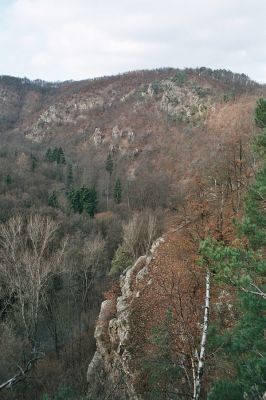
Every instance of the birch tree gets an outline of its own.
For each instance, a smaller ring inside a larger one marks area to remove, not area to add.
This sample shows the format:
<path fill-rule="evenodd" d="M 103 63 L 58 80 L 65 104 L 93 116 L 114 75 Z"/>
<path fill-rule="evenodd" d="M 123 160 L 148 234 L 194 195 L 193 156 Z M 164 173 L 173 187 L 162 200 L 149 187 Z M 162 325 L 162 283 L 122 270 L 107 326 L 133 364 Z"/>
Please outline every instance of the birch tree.
<path fill-rule="evenodd" d="M 61 243 L 60 247 L 53 249 L 53 244 L 58 227 L 58 223 L 48 217 L 44 217 L 37 214 L 24 218 L 20 215 L 12 218 L 5 224 L 0 225 L 0 274 L 3 285 L 10 297 L 13 296 L 15 300 L 15 304 L 18 308 L 25 334 L 32 344 L 34 345 L 36 338 L 39 313 L 49 279 L 55 274 L 63 270 L 63 259 L 66 243 Z"/>
<path fill-rule="evenodd" d="M 203 323 L 201 340 L 199 354 L 197 354 L 197 358 L 198 362 L 196 375 L 194 369 L 193 373 L 193 400 L 198 400 L 200 397 L 201 388 L 204 369 L 204 363 L 206 350 L 207 338 L 207 334 L 209 322 L 210 297 L 210 273 L 207 269 L 206 276 L 205 298 L 204 313 L 204 318 Z"/>

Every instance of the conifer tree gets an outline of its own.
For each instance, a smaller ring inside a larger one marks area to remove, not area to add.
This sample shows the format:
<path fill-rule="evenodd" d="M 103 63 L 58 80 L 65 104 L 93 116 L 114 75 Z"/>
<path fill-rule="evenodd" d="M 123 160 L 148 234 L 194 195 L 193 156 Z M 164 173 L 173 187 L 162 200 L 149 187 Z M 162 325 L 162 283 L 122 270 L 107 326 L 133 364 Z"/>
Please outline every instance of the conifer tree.
<path fill-rule="evenodd" d="M 49 162 L 53 161 L 53 153 L 51 149 L 52 148 L 48 148 L 48 149 L 45 156 L 45 160 Z"/>
<path fill-rule="evenodd" d="M 9 185 L 12 183 L 12 179 L 9 173 L 8 175 L 7 173 L 6 178 L 6 184 Z"/>
<path fill-rule="evenodd" d="M 73 212 L 81 214 L 83 211 L 83 202 L 81 196 L 80 190 L 78 189 L 72 189 L 68 195 L 68 198 L 70 203 L 70 207 Z"/>
<path fill-rule="evenodd" d="M 58 149 L 59 148 L 55 147 L 52 152 L 51 159 L 52 161 L 56 161 L 58 164 L 59 156 Z"/>
<path fill-rule="evenodd" d="M 72 164 L 68 164 L 67 167 L 67 171 L 66 184 L 67 188 L 71 188 L 73 185 L 74 178 L 73 177 L 73 171 Z"/>
<path fill-rule="evenodd" d="M 95 214 L 97 210 L 97 192 L 95 188 L 89 188 L 84 186 L 79 189 L 73 189 L 69 192 L 68 197 L 70 205 L 70 207 L 74 213 L 77 213 L 82 214 L 83 210 L 87 212 L 89 216 L 94 217 Z"/>
<path fill-rule="evenodd" d="M 114 201 L 118 204 L 120 204 L 122 199 L 122 191 L 121 182 L 119 178 L 117 178 L 116 181 L 114 191 Z"/>
<path fill-rule="evenodd" d="M 113 170 L 113 162 L 111 154 L 108 154 L 106 161 L 105 166 L 106 171 L 109 173 L 107 184 L 107 194 L 106 198 L 107 204 L 107 211 L 109 208 L 109 192 L 111 177 Z"/>
<path fill-rule="evenodd" d="M 109 154 L 106 160 L 105 167 L 106 171 L 109 173 L 110 177 L 111 177 L 113 170 L 113 162 L 111 154 Z"/>
<path fill-rule="evenodd" d="M 266 128 L 266 99 L 264 98 L 260 98 L 257 103 L 257 106 L 255 110 L 255 122 L 258 127 L 262 128 Z"/>
<path fill-rule="evenodd" d="M 94 217 L 95 214 L 97 209 L 97 193 L 95 188 L 88 188 L 84 187 L 82 188 L 81 189 L 81 193 L 83 204 L 84 209 L 88 214 L 89 216 Z"/>
<path fill-rule="evenodd" d="M 48 200 L 48 204 L 50 207 L 57 208 L 59 207 L 57 196 L 56 192 L 54 191 L 49 195 Z"/>
<path fill-rule="evenodd" d="M 37 159 L 32 153 L 31 155 L 31 171 L 34 172 L 37 166 Z"/>
<path fill-rule="evenodd" d="M 65 164 L 66 162 L 64 152 L 62 148 L 62 147 L 57 148 L 56 146 L 53 150 L 50 148 L 48 148 L 48 149 L 45 156 L 46 161 L 51 162 L 57 162 L 57 164 Z"/>
<path fill-rule="evenodd" d="M 59 147 L 57 153 L 57 160 L 56 160 L 58 164 L 65 164 L 66 160 L 65 162 L 65 157 L 62 147 Z"/>

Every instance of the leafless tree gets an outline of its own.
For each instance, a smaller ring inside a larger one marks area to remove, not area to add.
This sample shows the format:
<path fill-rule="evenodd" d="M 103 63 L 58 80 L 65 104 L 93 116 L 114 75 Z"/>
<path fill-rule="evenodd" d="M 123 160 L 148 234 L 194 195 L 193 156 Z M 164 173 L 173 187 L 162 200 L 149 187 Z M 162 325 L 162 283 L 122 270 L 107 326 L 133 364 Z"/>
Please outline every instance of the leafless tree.
<path fill-rule="evenodd" d="M 95 275 L 100 264 L 103 258 L 104 251 L 105 247 L 105 242 L 102 237 L 99 235 L 94 238 L 86 240 L 83 249 L 83 254 L 84 262 L 80 270 L 82 274 L 84 283 L 84 290 L 82 302 L 84 303 L 87 297 L 88 291 L 93 282 Z"/>
<path fill-rule="evenodd" d="M 48 281 L 55 274 L 63 270 L 63 257 L 66 244 L 65 240 L 58 249 L 54 249 L 52 245 L 59 224 L 50 218 L 36 214 L 24 219 L 21 215 L 12 218 L 5 224 L 0 225 L 0 274 L 3 285 L 10 296 L 14 297 L 19 308 L 19 312 L 27 337 L 33 345 L 35 343 L 37 327 L 40 308 Z"/>
<path fill-rule="evenodd" d="M 35 352 L 32 357 L 27 363 L 25 367 L 23 368 L 20 366 L 18 366 L 18 372 L 13 376 L 4 382 L 0 384 L 0 390 L 2 390 L 8 388 L 12 388 L 17 384 L 25 379 L 26 379 L 27 375 L 31 370 L 39 359 L 42 359 L 44 356 L 44 354 L 39 352 Z"/>
<path fill-rule="evenodd" d="M 159 234 L 159 225 L 158 220 L 155 214 L 150 211 L 139 213 L 135 213 L 128 223 L 123 225 L 123 248 L 135 259 L 141 255 L 147 254 L 153 242 Z"/>

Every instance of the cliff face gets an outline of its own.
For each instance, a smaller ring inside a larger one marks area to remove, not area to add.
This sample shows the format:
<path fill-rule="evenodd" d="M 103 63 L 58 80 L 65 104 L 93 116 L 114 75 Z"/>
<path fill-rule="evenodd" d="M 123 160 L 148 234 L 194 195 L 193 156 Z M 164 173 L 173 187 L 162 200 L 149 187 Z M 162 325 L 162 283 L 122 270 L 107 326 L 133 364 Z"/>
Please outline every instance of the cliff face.
<path fill-rule="evenodd" d="M 121 293 L 116 300 L 105 300 L 102 304 L 98 320 L 95 331 L 95 336 L 97 349 L 93 358 L 89 365 L 87 373 L 88 391 L 91 398 L 102 398 L 125 399 L 140 400 L 141 396 L 137 393 L 134 385 L 137 378 L 138 373 L 132 365 L 132 357 L 130 348 L 131 344 L 132 326 L 131 316 L 132 310 L 132 304 L 136 298 L 140 298 L 142 294 L 140 289 L 141 283 L 145 280 L 147 286 L 151 283 L 151 278 L 149 278 L 149 265 L 156 255 L 158 247 L 164 242 L 164 238 L 159 238 L 153 245 L 148 256 L 143 256 L 138 259 L 133 266 L 128 268 L 120 277 L 120 287 Z"/>

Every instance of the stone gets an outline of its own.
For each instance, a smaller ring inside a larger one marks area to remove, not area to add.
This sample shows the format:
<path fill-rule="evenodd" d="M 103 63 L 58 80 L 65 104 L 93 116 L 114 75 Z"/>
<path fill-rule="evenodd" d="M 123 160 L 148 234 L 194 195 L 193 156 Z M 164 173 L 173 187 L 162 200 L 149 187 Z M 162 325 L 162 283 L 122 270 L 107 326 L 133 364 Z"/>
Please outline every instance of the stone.
<path fill-rule="evenodd" d="M 95 145 L 97 146 L 101 144 L 102 144 L 102 143 L 104 136 L 101 131 L 100 128 L 96 127 L 93 135 L 93 140 Z"/>
<path fill-rule="evenodd" d="M 124 384 L 117 396 L 117 399 L 142 400 L 141 396 L 135 391 L 134 383 L 136 376 L 136 372 L 131 370 L 131 356 L 129 348 L 130 342 L 130 323 L 131 311 L 130 307 L 133 300 L 137 297 L 141 297 L 141 290 L 136 289 L 136 283 L 143 281 L 149 274 L 149 265 L 159 245 L 165 241 L 163 237 L 155 241 L 151 248 L 149 255 L 139 257 L 133 266 L 128 267 L 120 276 L 120 286 L 121 294 L 116 301 L 116 308 L 110 300 L 105 300 L 102 304 L 95 332 L 95 336 L 97 349 L 95 354 L 89 365 L 87 373 L 87 379 L 90 389 L 93 385 L 100 388 L 107 394 L 114 387 L 118 387 L 122 376 Z"/>

